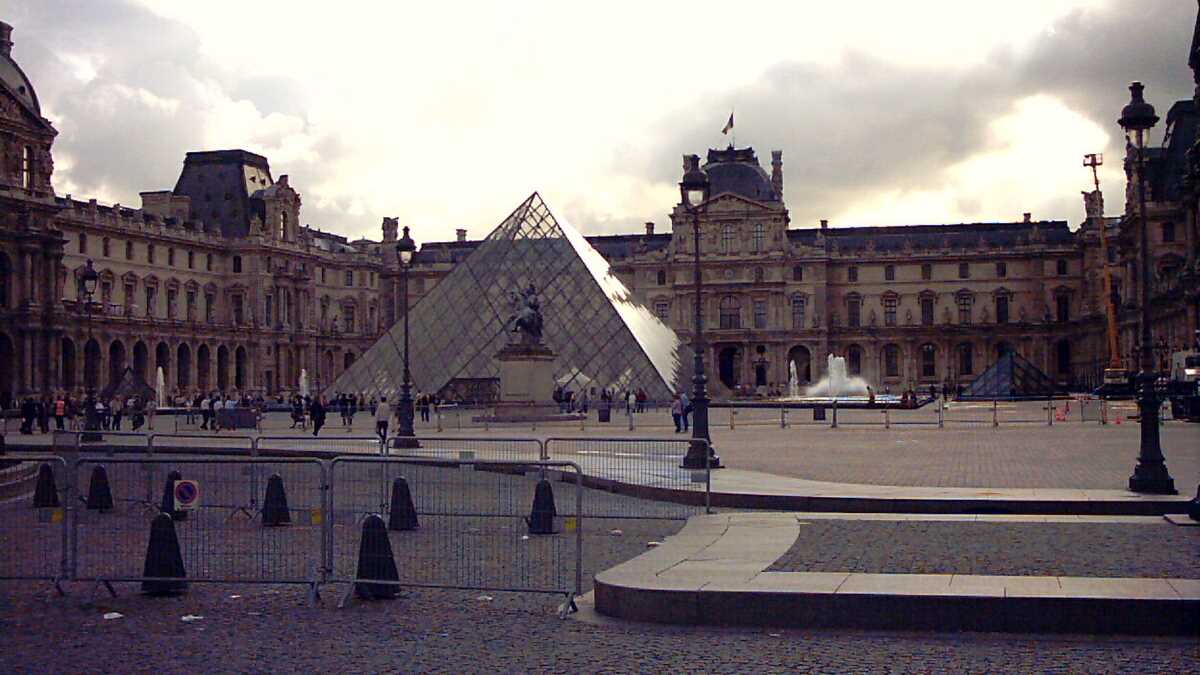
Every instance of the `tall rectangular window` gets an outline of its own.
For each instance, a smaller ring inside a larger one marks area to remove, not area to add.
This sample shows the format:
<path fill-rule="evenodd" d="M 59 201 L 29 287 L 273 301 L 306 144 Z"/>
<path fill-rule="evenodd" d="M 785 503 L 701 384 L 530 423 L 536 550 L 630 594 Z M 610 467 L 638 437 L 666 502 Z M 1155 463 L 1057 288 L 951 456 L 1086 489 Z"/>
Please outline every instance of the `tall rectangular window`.
<path fill-rule="evenodd" d="M 205 293 L 205 321 L 208 323 L 212 323 L 215 319 L 215 294 L 211 293 Z"/>
<path fill-rule="evenodd" d="M 353 270 L 346 270 L 344 276 L 344 285 L 348 287 L 353 287 L 354 283 Z"/>
<path fill-rule="evenodd" d="M 87 254 L 88 250 L 88 237 L 86 232 L 80 232 L 78 240 L 78 252 L 81 254 Z"/>
<path fill-rule="evenodd" d="M 764 251 L 764 226 L 761 224 L 754 224 L 752 231 L 752 252 L 756 253 L 760 253 Z"/>
<path fill-rule="evenodd" d="M 236 325 L 241 325 L 244 321 L 244 302 L 242 294 L 232 295 L 233 311 L 233 320 Z"/>
<path fill-rule="evenodd" d="M 956 302 L 958 308 L 959 324 L 970 324 L 972 321 L 972 315 L 973 297 L 965 294 L 957 297 Z"/>
<path fill-rule="evenodd" d="M 921 315 L 922 325 L 930 326 L 934 324 L 934 315 L 935 299 L 932 297 L 923 297 L 921 300 Z"/>
<path fill-rule="evenodd" d="M 21 177 L 22 187 L 26 190 L 32 190 L 34 181 L 34 167 L 33 150 L 31 146 L 25 145 L 22 150 Z"/>
<path fill-rule="evenodd" d="M 899 348 L 895 345 L 888 345 L 884 347 L 884 369 L 886 377 L 899 377 Z"/>
<path fill-rule="evenodd" d="M 187 269 L 194 269 L 194 252 L 189 250 L 187 253 Z"/>
<path fill-rule="evenodd" d="M 177 290 L 169 288 L 167 292 L 167 318 L 172 320 L 176 318 L 177 312 Z"/>
<path fill-rule="evenodd" d="M 734 252 L 734 229 L 732 225 L 725 225 L 722 227 L 721 246 L 721 252 L 726 254 Z"/>
<path fill-rule="evenodd" d="M 921 264 L 921 279 L 927 281 L 932 279 L 932 264 Z"/>
<path fill-rule="evenodd" d="M 884 314 L 885 326 L 891 327 L 896 325 L 898 302 L 898 297 L 889 295 L 883 298 Z"/>
<path fill-rule="evenodd" d="M 1000 295 L 996 297 L 996 322 L 1000 324 L 1005 324 L 1009 322 L 1009 298 L 1005 295 Z"/>
<path fill-rule="evenodd" d="M 1062 276 L 1068 274 L 1068 264 L 1067 260 L 1063 259 L 1058 259 L 1056 262 L 1056 269 L 1057 275 Z"/>
<path fill-rule="evenodd" d="M 848 326 L 853 327 L 859 327 L 861 324 L 861 299 L 857 297 L 850 297 L 847 301 Z"/>
<path fill-rule="evenodd" d="M 958 277 L 961 279 L 966 279 L 970 277 L 970 269 L 968 263 L 960 263 L 958 269 Z"/>
<path fill-rule="evenodd" d="M 849 282 L 858 282 L 858 266 L 850 266 L 847 270 L 847 277 Z"/>
<path fill-rule="evenodd" d="M 233 256 L 232 262 L 233 272 L 236 273 L 242 273 L 242 260 L 241 256 Z"/>
<path fill-rule="evenodd" d="M 156 305 L 157 289 L 154 287 L 147 287 L 145 290 L 145 316 L 150 319 L 156 315 Z"/>
<path fill-rule="evenodd" d="M 172 246 L 168 249 L 167 266 L 175 266 L 175 250 Z"/>
<path fill-rule="evenodd" d="M 205 264 L 206 271 L 211 272 L 213 267 L 212 264 L 212 253 L 206 253 Z"/>
<path fill-rule="evenodd" d="M 763 329 L 767 328 L 767 302 L 764 300 L 753 300 L 754 327 L 757 329 Z"/>
<path fill-rule="evenodd" d="M 125 260 L 132 260 L 134 255 L 134 246 L 132 241 L 126 241 L 125 246 Z"/>
<path fill-rule="evenodd" d="M 107 237 L 102 238 L 102 257 L 110 257 L 111 253 L 111 240 Z"/>
<path fill-rule="evenodd" d="M 659 320 L 666 322 L 669 320 L 669 302 L 664 300 L 660 300 L 655 302 L 655 313 Z"/>
<path fill-rule="evenodd" d="M 1162 241 L 1165 243 L 1171 243 L 1175 241 L 1175 224 L 1172 222 L 1164 222 L 1162 225 Z"/>
<path fill-rule="evenodd" d="M 1068 295 L 1064 294 L 1056 295 L 1056 300 L 1057 322 L 1068 322 L 1070 319 L 1070 299 Z"/>
<path fill-rule="evenodd" d="M 1005 262 L 996 262 L 996 277 L 1003 278 L 1007 277 L 1007 267 Z"/>
<path fill-rule="evenodd" d="M 148 263 L 152 265 L 155 264 L 156 252 L 154 244 L 147 244 L 147 259 Z"/>
<path fill-rule="evenodd" d="M 804 277 L 804 270 L 802 266 L 797 265 L 793 267 L 793 280 L 798 282 L 803 281 Z"/>
<path fill-rule="evenodd" d="M 895 265 L 885 265 L 885 281 L 895 281 Z"/>
<path fill-rule="evenodd" d="M 806 298 L 800 295 L 792 296 L 791 306 L 792 318 L 792 327 L 795 329 L 802 329 L 806 327 Z"/>

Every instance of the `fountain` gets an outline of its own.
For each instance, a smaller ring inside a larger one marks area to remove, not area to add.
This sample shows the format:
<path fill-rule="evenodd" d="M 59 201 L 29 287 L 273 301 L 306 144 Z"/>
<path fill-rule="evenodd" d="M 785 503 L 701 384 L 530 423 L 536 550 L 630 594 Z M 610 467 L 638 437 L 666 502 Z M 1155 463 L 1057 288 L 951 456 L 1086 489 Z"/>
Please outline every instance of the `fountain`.
<path fill-rule="evenodd" d="M 796 363 L 795 361 L 789 360 L 789 371 L 788 394 L 788 399 L 799 399 L 801 396 Z"/>
<path fill-rule="evenodd" d="M 163 408 L 167 407 L 166 396 L 166 391 L 164 371 L 162 367 L 158 365 L 156 375 L 156 398 L 157 408 Z"/>
<path fill-rule="evenodd" d="M 310 395 L 307 369 L 301 369 L 299 380 L 299 392 L 302 397 L 307 397 Z"/>
<path fill-rule="evenodd" d="M 816 384 L 808 388 L 806 393 L 808 397 L 830 398 L 835 399 L 849 397 L 863 397 L 868 395 L 868 386 L 865 380 L 860 377 L 848 376 L 845 357 L 829 354 L 827 358 L 827 375 Z"/>

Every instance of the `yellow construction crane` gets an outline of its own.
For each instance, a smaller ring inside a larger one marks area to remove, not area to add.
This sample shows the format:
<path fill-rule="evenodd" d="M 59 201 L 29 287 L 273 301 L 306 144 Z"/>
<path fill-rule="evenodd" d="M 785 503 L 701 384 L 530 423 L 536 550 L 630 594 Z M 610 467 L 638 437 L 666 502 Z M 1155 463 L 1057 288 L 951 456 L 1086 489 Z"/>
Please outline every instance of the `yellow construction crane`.
<path fill-rule="evenodd" d="M 1119 394 L 1125 394 L 1130 385 L 1130 372 L 1123 368 L 1119 343 L 1118 318 L 1109 255 L 1109 245 L 1104 214 L 1103 198 L 1098 178 L 1098 167 L 1103 164 L 1103 154 L 1088 154 L 1084 156 L 1083 166 L 1092 169 L 1095 190 L 1090 193 L 1084 192 L 1086 214 L 1100 233 L 1103 278 L 1103 292 L 1106 317 L 1106 333 L 1109 356 L 1108 365 L 1104 370 L 1102 392 L 1110 391 Z"/>

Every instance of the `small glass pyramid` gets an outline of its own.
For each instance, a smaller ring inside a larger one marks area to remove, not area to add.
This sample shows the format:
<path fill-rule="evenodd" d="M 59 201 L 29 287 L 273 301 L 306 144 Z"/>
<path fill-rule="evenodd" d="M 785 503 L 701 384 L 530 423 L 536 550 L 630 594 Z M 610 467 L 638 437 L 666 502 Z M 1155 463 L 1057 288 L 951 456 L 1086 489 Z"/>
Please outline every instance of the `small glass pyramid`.
<path fill-rule="evenodd" d="M 440 394 L 444 399 L 480 402 L 494 401 L 499 391 L 499 367 L 494 357 L 511 339 L 509 323 L 518 291 L 533 284 L 542 307 L 544 343 L 555 352 L 554 375 L 556 385 L 580 396 L 585 389 L 594 402 L 603 388 L 617 394 L 642 388 L 651 399 L 669 400 L 682 375 L 679 340 L 673 330 L 636 299 L 610 270 L 608 263 L 569 222 L 555 216 L 536 192 L 523 202 L 462 261 L 409 311 L 410 362 L 414 391 Z M 403 320 L 399 320 L 368 351 L 335 381 L 326 393 L 345 392 L 395 398 L 400 388 L 403 369 Z"/>

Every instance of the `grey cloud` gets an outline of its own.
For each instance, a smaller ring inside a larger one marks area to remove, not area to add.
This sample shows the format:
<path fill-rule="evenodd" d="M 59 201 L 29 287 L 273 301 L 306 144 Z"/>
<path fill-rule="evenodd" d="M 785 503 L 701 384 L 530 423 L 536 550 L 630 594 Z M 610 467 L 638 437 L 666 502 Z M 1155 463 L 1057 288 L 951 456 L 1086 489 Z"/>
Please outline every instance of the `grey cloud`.
<path fill-rule="evenodd" d="M 859 195 L 897 189 L 937 188 L 942 168 L 965 159 L 986 146 L 988 122 L 1009 111 L 1016 99 L 1040 93 L 1051 94 L 1104 128 L 1119 134 L 1115 121 L 1128 97 L 1127 84 L 1137 78 L 1146 83 L 1148 95 L 1164 117 L 1172 102 L 1192 95 L 1191 74 L 1186 65 L 1197 5 L 1177 0 L 1140 0 L 1135 3 L 1122 2 L 1110 11 L 1078 11 L 1062 19 L 1022 54 L 999 49 L 981 65 L 965 69 L 941 70 L 896 66 L 850 51 L 834 66 L 782 63 L 768 69 L 761 78 L 730 94 L 693 102 L 664 118 L 655 130 L 660 142 L 646 150 L 640 172 L 653 181 L 677 182 L 681 153 L 702 151 L 713 139 L 723 115 L 734 103 L 740 111 L 753 111 L 754 134 L 764 166 L 769 163 L 768 148 L 784 148 L 787 203 L 794 223 L 810 223 L 846 208 Z M 1079 195 L 1069 194 L 1037 207 L 1048 211 L 1040 216 L 1078 220 Z M 713 115 L 697 120 L 697 109 L 713 111 Z M 1006 217 L 1011 214 L 980 214 L 986 217 Z"/>

